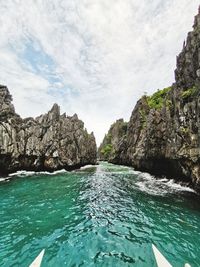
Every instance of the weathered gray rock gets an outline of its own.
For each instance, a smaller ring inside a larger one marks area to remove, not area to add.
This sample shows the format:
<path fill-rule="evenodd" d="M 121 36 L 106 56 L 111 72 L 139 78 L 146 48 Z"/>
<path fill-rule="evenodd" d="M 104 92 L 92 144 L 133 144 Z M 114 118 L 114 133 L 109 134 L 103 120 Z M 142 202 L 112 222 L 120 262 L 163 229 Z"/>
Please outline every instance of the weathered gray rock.
<path fill-rule="evenodd" d="M 114 164 L 115 162 L 119 164 L 120 160 L 120 157 L 122 157 L 122 153 L 119 153 L 119 148 L 121 143 L 122 147 L 125 141 L 127 129 L 127 122 L 124 122 L 123 118 L 118 120 L 112 124 L 108 132 L 108 134 L 106 134 L 103 141 L 98 150 L 98 156 L 100 160 L 108 160 L 113 162 Z M 123 150 L 120 151 L 123 152 Z"/>
<path fill-rule="evenodd" d="M 188 182 L 200 191 L 200 13 L 195 17 L 194 30 L 188 34 L 187 40 L 184 44 L 183 50 L 177 58 L 177 67 L 175 71 L 176 82 L 170 87 L 156 93 L 150 97 L 145 96 L 140 99 L 133 111 L 124 136 L 120 138 L 115 146 L 115 157 L 109 155 L 108 161 L 119 164 L 123 164 L 133 166 L 137 169 L 150 172 L 157 175 L 165 175 Z M 103 147 L 107 141 L 104 139 Z M 113 135 L 111 139 L 116 137 Z"/>
<path fill-rule="evenodd" d="M 93 133 L 88 134 L 83 122 L 79 120 L 76 114 L 71 117 L 67 116 L 64 114 L 60 115 L 60 107 L 55 103 L 49 112 L 34 119 L 30 118 L 23 119 L 15 113 L 14 107 L 12 103 L 12 98 L 6 86 L 0 86 L 0 174 L 6 174 L 20 169 L 37 171 L 42 170 L 52 171 L 64 168 L 69 170 L 88 164 L 96 164 L 96 143 Z"/>

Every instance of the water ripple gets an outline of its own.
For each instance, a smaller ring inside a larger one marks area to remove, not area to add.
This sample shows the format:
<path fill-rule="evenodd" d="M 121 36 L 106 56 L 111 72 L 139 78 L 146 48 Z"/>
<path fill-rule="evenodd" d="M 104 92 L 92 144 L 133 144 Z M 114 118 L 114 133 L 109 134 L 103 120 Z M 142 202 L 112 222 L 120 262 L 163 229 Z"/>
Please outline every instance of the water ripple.
<path fill-rule="evenodd" d="M 189 262 L 192 266 L 200 266 L 199 254 L 200 226 L 199 221 L 200 217 L 199 198 L 192 190 L 165 178 L 157 179 L 146 173 L 137 172 L 130 168 L 104 163 L 97 166 L 87 166 L 73 172 L 60 171 L 52 174 L 46 173 L 22 172 L 13 174 L 10 178 L 17 177 L 17 179 L 11 179 L 9 183 L 2 182 L 0 188 L 0 201 L 1 205 L 0 214 L 0 266 L 6 267 L 11 266 L 28 266 L 31 262 L 44 247 L 46 250 L 42 267 L 51 266 L 138 266 L 145 267 L 156 266 L 150 244 L 155 243 L 171 262 L 176 266 L 183 266 L 185 262 Z"/>

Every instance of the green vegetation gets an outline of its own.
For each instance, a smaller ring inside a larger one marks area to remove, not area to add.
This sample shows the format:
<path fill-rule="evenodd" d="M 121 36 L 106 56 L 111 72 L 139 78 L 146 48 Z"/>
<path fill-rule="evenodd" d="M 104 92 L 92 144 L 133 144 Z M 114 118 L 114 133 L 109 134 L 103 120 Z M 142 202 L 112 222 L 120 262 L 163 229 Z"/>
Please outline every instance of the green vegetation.
<path fill-rule="evenodd" d="M 188 98 L 193 96 L 197 93 L 197 89 L 198 90 L 196 86 L 192 86 L 194 87 L 188 89 L 184 91 L 183 92 L 181 95 L 183 99 L 188 99 Z"/>
<path fill-rule="evenodd" d="M 159 90 L 151 96 L 148 96 L 147 98 L 147 102 L 150 108 L 154 109 L 159 110 L 163 107 L 166 100 L 166 97 L 168 93 L 171 89 L 171 87 L 167 87 L 169 88 L 164 88 L 163 90 Z M 169 102 L 168 104 L 170 104 Z"/>
<path fill-rule="evenodd" d="M 122 132 L 125 133 L 126 133 L 128 125 L 128 123 L 127 122 L 123 122 L 122 126 L 121 129 L 122 127 Z"/>
<path fill-rule="evenodd" d="M 103 160 L 108 160 L 115 155 L 115 151 L 117 144 L 120 140 L 126 136 L 127 129 L 128 125 L 128 123 L 123 121 L 123 119 L 120 119 L 118 120 L 112 124 L 108 132 L 105 136 L 103 142 L 100 147 L 98 151 L 100 158 L 105 159 Z"/>
<path fill-rule="evenodd" d="M 125 135 L 127 130 L 128 124 L 126 121 L 125 123 L 123 119 L 120 119 L 118 120 L 112 124 L 109 131 L 110 133 L 107 134 L 106 138 L 106 142 L 108 143 L 112 143 L 111 141 L 112 137 L 111 133 L 113 133 L 115 135 L 121 136 Z M 109 137 L 110 135 L 110 139 Z"/>
<path fill-rule="evenodd" d="M 181 126 L 180 129 L 180 130 L 182 134 L 186 134 L 189 133 L 189 128 Z"/>
<path fill-rule="evenodd" d="M 166 107 L 170 109 L 171 109 L 173 105 L 172 106 L 172 101 L 168 99 L 166 101 Z"/>
<path fill-rule="evenodd" d="M 102 148 L 100 152 L 101 152 L 106 159 L 109 157 L 112 152 L 113 146 L 112 148 L 112 144 L 108 144 L 106 145 Z"/>

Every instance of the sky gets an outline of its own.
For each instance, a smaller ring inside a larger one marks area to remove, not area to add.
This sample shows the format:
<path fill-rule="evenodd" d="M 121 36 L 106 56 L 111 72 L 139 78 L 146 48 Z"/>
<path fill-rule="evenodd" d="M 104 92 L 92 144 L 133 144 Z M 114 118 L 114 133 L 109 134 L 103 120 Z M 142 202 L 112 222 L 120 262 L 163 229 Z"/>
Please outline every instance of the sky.
<path fill-rule="evenodd" d="M 174 81 L 174 71 L 176 64 L 176 57 L 181 51 L 183 44 L 188 32 L 192 30 L 193 21 L 198 9 L 199 1 L 195 0 L 72 0 L 0 0 L 0 83 L 8 86 L 13 97 L 13 101 L 17 113 L 24 117 L 37 116 L 48 111 L 56 101 L 61 107 L 61 112 L 71 116 L 76 112 L 79 118 L 83 120 L 89 132 L 93 131 L 99 145 L 112 123 L 117 119 L 122 118 L 129 120 L 132 111 L 137 101 L 145 92 L 152 94 L 155 90 L 170 86 Z"/>

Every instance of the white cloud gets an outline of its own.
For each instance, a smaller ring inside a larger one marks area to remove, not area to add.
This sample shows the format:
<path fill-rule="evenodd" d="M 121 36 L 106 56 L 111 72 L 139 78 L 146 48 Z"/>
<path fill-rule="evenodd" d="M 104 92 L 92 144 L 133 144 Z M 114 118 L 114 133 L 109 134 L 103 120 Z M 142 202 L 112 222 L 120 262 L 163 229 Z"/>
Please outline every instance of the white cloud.
<path fill-rule="evenodd" d="M 70 115 L 76 112 L 85 123 L 89 131 L 94 130 L 98 144 L 113 121 L 121 117 L 128 119 L 137 100 L 146 91 L 151 93 L 158 88 L 162 88 L 169 85 L 173 82 L 176 56 L 181 50 L 183 41 L 192 25 L 194 16 L 197 12 L 199 2 L 194 0 L 189 3 L 187 0 L 125 0 L 64 0 L 9 0 L 0 2 L 0 10 L 1 14 L 0 21 L 0 77 L 1 83 L 6 84 L 13 95 L 17 112 L 24 116 L 37 115 L 48 110 L 53 102 L 58 102 L 62 107 L 62 111 Z M 39 71 L 35 71 L 31 56 L 27 58 L 23 52 L 28 49 L 30 42 L 35 53 L 44 53 L 52 62 L 37 62 Z"/>

